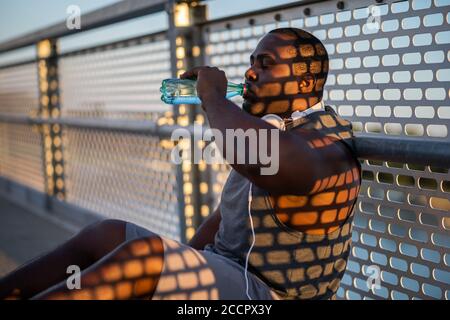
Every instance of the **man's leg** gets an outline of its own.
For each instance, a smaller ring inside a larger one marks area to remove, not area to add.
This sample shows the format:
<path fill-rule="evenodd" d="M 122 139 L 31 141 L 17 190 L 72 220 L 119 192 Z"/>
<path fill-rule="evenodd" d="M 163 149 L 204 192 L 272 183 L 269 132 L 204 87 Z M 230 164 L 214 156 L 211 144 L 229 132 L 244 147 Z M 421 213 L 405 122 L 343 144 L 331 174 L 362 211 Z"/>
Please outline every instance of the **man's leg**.
<path fill-rule="evenodd" d="M 149 236 L 134 239 L 123 244 L 81 273 L 81 288 L 70 290 L 64 281 L 33 298 L 35 299 L 151 299 L 187 299 L 191 300 L 206 299 L 247 299 L 244 271 L 243 267 L 222 256 L 213 253 L 197 250 L 173 240 L 162 237 L 148 230 Z M 249 292 L 253 299 L 274 299 L 270 288 L 255 276 L 249 273 Z"/>
<path fill-rule="evenodd" d="M 37 295 L 32 299 L 62 299 L 66 300 L 105 299 L 147 299 L 151 298 L 158 283 L 159 278 L 163 268 L 164 256 L 164 249 L 162 241 L 160 237 L 155 234 L 148 237 L 132 240 L 124 243 L 82 272 L 80 276 L 81 289 L 69 289 L 65 281 L 63 281 L 51 288 Z"/>
<path fill-rule="evenodd" d="M 125 241 L 125 230 L 126 222 L 118 220 L 105 220 L 94 224 L 84 229 L 72 238 L 54 250 L 35 259 L 9 274 L 0 280 L 0 300 L 7 298 L 24 299 L 30 298 L 48 288 L 63 280 L 69 276 L 66 272 L 69 265 L 78 265 L 82 270 L 90 266 Z"/>
<path fill-rule="evenodd" d="M 198 250 L 173 240 L 162 238 L 164 246 L 164 261 L 163 270 L 159 280 L 158 285 L 152 298 L 164 300 L 214 300 L 218 299 L 225 300 L 247 300 L 245 275 L 243 267 L 237 263 L 223 256 L 208 251 Z M 269 287 L 250 272 L 248 274 L 248 289 L 252 299 L 265 300 L 274 298 Z"/>

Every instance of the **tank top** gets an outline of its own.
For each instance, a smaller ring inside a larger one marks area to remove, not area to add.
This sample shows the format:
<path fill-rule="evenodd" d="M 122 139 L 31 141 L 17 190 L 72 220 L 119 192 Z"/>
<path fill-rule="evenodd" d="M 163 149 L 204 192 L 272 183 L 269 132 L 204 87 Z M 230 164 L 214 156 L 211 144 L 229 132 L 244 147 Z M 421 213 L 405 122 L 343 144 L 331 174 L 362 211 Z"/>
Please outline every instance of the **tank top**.
<path fill-rule="evenodd" d="M 324 110 L 312 113 L 285 127 L 288 128 L 299 127 L 309 130 L 319 130 L 329 137 L 343 143 L 351 152 L 359 169 L 353 171 L 353 176 L 357 175 L 358 182 L 353 201 L 347 203 L 347 212 L 345 220 L 333 231 L 325 234 L 313 234 L 297 231 L 282 223 L 276 214 L 273 197 L 266 191 L 252 183 L 252 193 L 251 214 L 255 235 L 255 244 L 251 251 L 248 270 L 261 279 L 283 299 L 334 299 L 342 277 L 345 271 L 351 243 L 351 229 L 357 192 L 359 191 L 361 169 L 353 143 L 353 135 L 351 123 L 338 116 L 331 107 L 325 106 Z M 215 236 L 214 243 L 206 246 L 204 250 L 209 250 L 235 261 L 244 266 L 247 254 L 253 239 L 248 211 L 248 197 L 250 181 L 232 168 L 222 191 L 220 204 L 221 220 L 218 231 Z"/>

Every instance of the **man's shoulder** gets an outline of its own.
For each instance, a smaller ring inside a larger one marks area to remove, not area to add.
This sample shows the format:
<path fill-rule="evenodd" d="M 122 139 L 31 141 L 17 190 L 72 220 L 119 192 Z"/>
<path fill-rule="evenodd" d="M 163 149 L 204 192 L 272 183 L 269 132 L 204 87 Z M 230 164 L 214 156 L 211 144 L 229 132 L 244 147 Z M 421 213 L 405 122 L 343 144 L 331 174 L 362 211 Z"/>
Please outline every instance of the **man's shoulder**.
<path fill-rule="evenodd" d="M 326 105 L 324 110 L 312 113 L 304 119 L 300 125 L 294 127 L 289 131 L 295 134 L 299 134 L 310 140 L 311 146 L 318 149 L 334 144 L 340 144 L 338 141 L 342 142 L 354 152 L 353 135 L 353 128 L 351 122 L 343 118 L 339 115 L 336 112 L 331 106 Z"/>
<path fill-rule="evenodd" d="M 333 108 L 326 105 L 323 111 L 312 113 L 304 124 L 291 129 L 292 133 L 300 135 L 308 140 L 308 144 L 312 149 L 316 151 L 319 156 L 319 161 L 314 165 L 324 165 L 328 167 L 335 167 L 339 171 L 344 169 L 348 170 L 360 165 L 357 159 L 357 153 L 353 142 L 354 137 L 351 122 L 339 116 Z"/>

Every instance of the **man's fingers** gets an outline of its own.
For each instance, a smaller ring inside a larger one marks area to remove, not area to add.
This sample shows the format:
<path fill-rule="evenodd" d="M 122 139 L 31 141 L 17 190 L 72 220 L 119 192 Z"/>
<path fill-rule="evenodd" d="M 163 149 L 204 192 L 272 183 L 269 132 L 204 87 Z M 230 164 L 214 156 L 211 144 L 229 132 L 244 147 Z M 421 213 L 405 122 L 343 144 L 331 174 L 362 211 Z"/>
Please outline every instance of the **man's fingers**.
<path fill-rule="evenodd" d="M 185 79 L 196 78 L 198 73 L 192 72 L 192 70 L 188 70 L 190 71 L 187 71 L 180 75 L 180 79 Z"/>
<path fill-rule="evenodd" d="M 180 76 L 181 79 L 197 78 L 199 72 L 201 67 L 195 67 L 189 70 L 188 70 L 181 75 Z"/>
<path fill-rule="evenodd" d="M 193 78 L 197 78 L 200 71 L 200 70 L 208 68 L 211 68 L 207 66 L 198 66 L 200 67 L 195 67 L 187 71 L 180 75 L 180 79 L 186 79 Z"/>

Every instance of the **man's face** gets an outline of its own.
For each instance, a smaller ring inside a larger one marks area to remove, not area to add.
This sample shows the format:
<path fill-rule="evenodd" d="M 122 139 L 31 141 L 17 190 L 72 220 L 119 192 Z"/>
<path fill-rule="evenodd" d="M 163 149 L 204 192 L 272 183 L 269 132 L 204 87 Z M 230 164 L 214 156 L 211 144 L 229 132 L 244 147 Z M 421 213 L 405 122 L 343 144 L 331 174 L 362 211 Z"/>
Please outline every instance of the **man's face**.
<path fill-rule="evenodd" d="M 253 115 L 260 116 L 267 114 L 277 114 L 283 117 L 289 117 L 294 110 L 303 110 L 319 102 L 317 95 L 317 89 L 322 89 L 325 81 L 319 74 L 324 70 L 328 71 L 328 62 L 314 59 L 315 53 L 318 49 L 309 44 L 296 44 L 294 35 L 275 33 L 269 33 L 263 37 L 250 57 L 250 66 L 245 75 L 248 90 L 244 97 L 243 109 Z"/>

